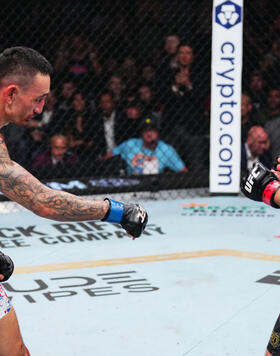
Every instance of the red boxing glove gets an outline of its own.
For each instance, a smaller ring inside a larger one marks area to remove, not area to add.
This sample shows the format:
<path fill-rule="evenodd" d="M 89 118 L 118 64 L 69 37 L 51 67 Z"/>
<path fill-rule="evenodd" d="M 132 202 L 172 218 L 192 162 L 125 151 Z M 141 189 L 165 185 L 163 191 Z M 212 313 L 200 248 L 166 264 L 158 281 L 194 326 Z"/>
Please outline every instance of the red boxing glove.
<path fill-rule="evenodd" d="M 272 181 L 265 187 L 262 197 L 263 202 L 275 208 L 279 208 L 279 206 L 278 205 L 274 203 L 274 197 L 276 193 L 276 192 L 280 187 L 280 182 L 276 180 Z"/>
<path fill-rule="evenodd" d="M 257 162 L 254 168 L 250 172 L 246 179 L 243 180 L 241 187 L 242 192 L 250 199 L 257 201 L 263 202 L 275 208 L 280 208 L 274 201 L 275 194 L 280 187 L 280 181 L 278 181 L 276 175 L 259 162 Z"/>

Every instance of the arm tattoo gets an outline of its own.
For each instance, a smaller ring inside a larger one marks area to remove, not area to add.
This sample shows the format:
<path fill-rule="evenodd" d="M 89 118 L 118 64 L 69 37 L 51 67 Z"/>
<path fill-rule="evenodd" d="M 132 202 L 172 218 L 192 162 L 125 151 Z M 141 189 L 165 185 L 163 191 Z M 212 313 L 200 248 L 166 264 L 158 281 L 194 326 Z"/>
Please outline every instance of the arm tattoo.
<path fill-rule="evenodd" d="M 38 215 L 47 218 L 60 221 L 76 221 L 102 219 L 105 215 L 109 207 L 108 201 L 98 201 L 84 198 L 60 191 L 49 188 L 42 183 L 22 167 L 10 159 L 7 148 L 2 135 L 0 133 L 0 189 L 5 196 L 37 214 Z"/>

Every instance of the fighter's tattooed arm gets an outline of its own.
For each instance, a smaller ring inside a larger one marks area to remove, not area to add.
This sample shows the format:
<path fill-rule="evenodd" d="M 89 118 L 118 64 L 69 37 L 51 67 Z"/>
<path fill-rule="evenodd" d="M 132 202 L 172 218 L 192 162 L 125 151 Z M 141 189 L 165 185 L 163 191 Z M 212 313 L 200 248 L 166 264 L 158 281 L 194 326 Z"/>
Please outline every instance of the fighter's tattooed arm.
<path fill-rule="evenodd" d="M 109 208 L 109 201 L 99 201 L 83 198 L 61 191 L 54 190 L 47 187 L 21 166 L 10 159 L 6 145 L 3 137 L 0 133 L 0 189 L 3 194 L 11 200 L 15 201 L 26 208 L 38 215 L 47 218 L 62 221 L 72 221 L 87 220 L 102 219 Z"/>

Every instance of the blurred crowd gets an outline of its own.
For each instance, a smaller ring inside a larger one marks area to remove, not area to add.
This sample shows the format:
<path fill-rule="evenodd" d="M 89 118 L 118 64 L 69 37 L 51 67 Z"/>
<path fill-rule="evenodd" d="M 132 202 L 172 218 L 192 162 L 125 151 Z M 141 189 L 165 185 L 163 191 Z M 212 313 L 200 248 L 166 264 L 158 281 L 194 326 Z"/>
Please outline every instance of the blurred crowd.
<path fill-rule="evenodd" d="M 209 154 L 211 58 L 211 3 L 204 1 L 203 13 L 198 11 L 180 27 L 166 26 L 164 31 L 156 33 L 157 46 L 152 38 L 154 27 L 152 21 L 157 22 L 157 8 L 151 8 L 148 1 L 138 6 L 137 15 L 142 20 L 135 23 L 133 37 L 138 30 L 142 45 L 135 45 L 120 29 L 123 22 L 115 23 L 105 45 L 108 50 L 105 56 L 99 45 L 78 26 L 57 37 L 57 43 L 51 57 L 54 72 L 51 91 L 42 114 L 37 116 L 25 127 L 8 126 L 3 129 L 11 157 L 40 178 L 56 178 L 98 176 L 155 174 L 167 172 L 187 172 L 209 168 Z M 241 109 L 242 125 L 241 170 L 244 175 L 258 159 L 271 168 L 275 156 L 280 153 L 280 83 L 280 17 L 275 8 L 269 10 L 267 0 L 257 0 L 254 5 L 259 18 L 251 17 L 249 10 L 244 25 L 244 53 Z M 145 26 L 146 12 L 149 7 L 149 23 Z M 262 8 L 270 13 L 268 17 L 261 16 Z M 161 15 L 168 25 L 171 20 Z M 113 45 L 108 44 L 115 34 Z M 191 24 L 193 31 L 185 30 Z M 262 31 L 256 31 L 262 25 Z M 179 11 L 176 18 L 178 22 Z"/>
<path fill-rule="evenodd" d="M 202 90 L 200 86 L 201 76 L 207 76 L 201 69 L 197 71 L 194 62 L 194 52 L 191 44 L 182 40 L 177 34 L 166 34 L 161 55 L 161 59 L 156 66 L 152 63 L 139 63 L 131 56 L 124 57 L 120 62 L 115 62 L 112 57 L 106 67 L 101 62 L 97 53 L 92 44 L 82 34 L 74 34 L 62 42 L 53 64 L 54 68 L 53 85 L 42 113 L 36 116 L 28 123 L 28 127 L 20 127 L 10 126 L 4 129 L 7 142 L 12 158 L 41 178 L 107 175 L 155 174 L 167 171 L 186 172 L 189 167 L 194 143 L 200 144 L 200 140 L 208 131 L 209 121 L 206 111 L 206 104 L 209 87 Z"/>

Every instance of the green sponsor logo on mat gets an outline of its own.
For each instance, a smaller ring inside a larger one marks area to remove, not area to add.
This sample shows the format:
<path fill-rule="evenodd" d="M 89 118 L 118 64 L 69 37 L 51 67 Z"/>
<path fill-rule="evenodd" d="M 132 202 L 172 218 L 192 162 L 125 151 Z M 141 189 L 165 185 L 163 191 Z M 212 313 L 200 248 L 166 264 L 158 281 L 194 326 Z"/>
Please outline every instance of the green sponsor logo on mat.
<path fill-rule="evenodd" d="M 272 207 L 261 205 L 263 206 L 242 205 L 238 206 L 232 205 L 216 205 L 205 203 L 199 203 L 191 202 L 186 204 L 182 204 L 182 215 L 185 216 L 213 216 L 213 217 L 217 216 L 238 217 L 260 217 L 265 218 L 269 217 L 270 218 L 275 216 Z"/>

